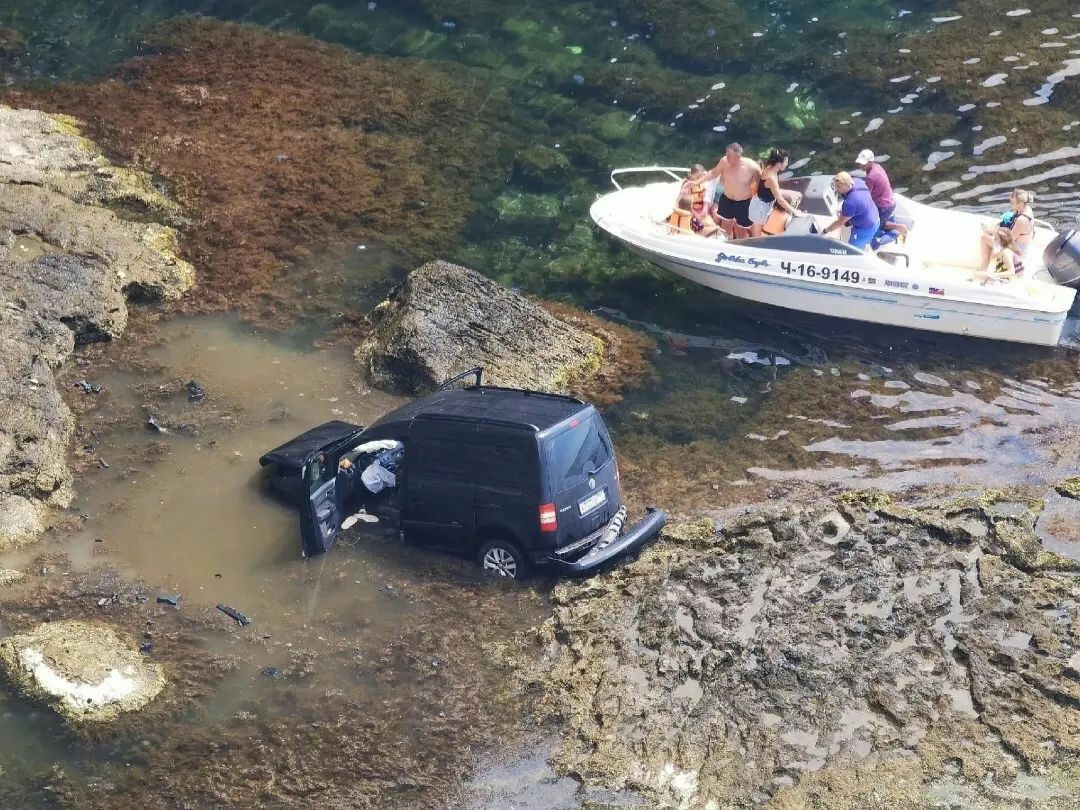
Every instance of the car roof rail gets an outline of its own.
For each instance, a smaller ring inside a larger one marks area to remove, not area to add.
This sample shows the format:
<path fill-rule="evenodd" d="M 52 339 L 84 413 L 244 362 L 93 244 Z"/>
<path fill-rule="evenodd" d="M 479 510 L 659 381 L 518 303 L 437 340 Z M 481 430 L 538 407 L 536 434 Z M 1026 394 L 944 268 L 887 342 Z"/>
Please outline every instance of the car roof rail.
<path fill-rule="evenodd" d="M 581 405 L 588 404 L 581 399 L 568 395 L 528 389 L 499 386 L 487 385 L 478 387 L 485 391 L 507 392 L 521 394 L 529 396 L 539 396 L 548 398 L 557 399 Z"/>
<path fill-rule="evenodd" d="M 456 383 L 470 376 L 475 376 L 474 386 L 478 388 L 481 384 L 484 369 L 480 365 L 454 376 L 446 380 L 437 387 L 433 393 L 437 393 L 447 390 Z"/>
<path fill-rule="evenodd" d="M 530 430 L 534 432 L 539 432 L 539 428 L 535 424 L 518 421 L 506 420 L 483 416 L 471 416 L 460 414 L 426 413 L 422 413 L 415 416 L 414 421 L 440 421 L 455 422 L 467 424 L 481 424 L 506 427 L 522 430 Z"/>

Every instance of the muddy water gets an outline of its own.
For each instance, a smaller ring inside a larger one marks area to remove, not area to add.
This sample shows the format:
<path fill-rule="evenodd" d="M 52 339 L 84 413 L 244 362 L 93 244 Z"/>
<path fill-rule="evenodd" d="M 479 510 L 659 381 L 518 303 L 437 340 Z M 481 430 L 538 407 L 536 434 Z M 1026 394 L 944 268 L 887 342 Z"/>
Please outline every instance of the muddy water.
<path fill-rule="evenodd" d="M 277 621 L 286 616 L 305 621 L 342 606 L 333 601 L 346 598 L 354 610 L 377 618 L 383 611 L 375 607 L 382 582 L 362 565 L 356 547 L 326 558 L 301 561 L 297 512 L 267 496 L 257 459 L 261 454 L 314 425 L 334 418 L 365 425 L 395 405 L 396 400 L 357 386 L 353 361 L 347 351 L 301 349 L 284 339 L 261 336 L 223 319 L 178 320 L 165 325 L 145 360 L 167 372 L 161 379 L 197 381 L 209 393 L 203 401 L 193 404 L 184 390 L 163 404 L 152 398 L 151 410 L 167 432 L 161 433 L 147 424 L 144 388 L 132 389 L 140 380 L 129 371 L 113 371 L 93 380 L 104 387 L 96 416 L 113 420 L 119 413 L 131 426 L 109 430 L 96 448 L 96 457 L 109 464 L 82 478 L 75 509 L 89 516 L 65 546 L 75 558 L 85 560 L 102 554 L 134 575 L 183 595 L 185 602 L 212 605 L 224 600 L 261 621 Z M 359 568 L 346 589 L 332 586 L 352 563 Z"/>

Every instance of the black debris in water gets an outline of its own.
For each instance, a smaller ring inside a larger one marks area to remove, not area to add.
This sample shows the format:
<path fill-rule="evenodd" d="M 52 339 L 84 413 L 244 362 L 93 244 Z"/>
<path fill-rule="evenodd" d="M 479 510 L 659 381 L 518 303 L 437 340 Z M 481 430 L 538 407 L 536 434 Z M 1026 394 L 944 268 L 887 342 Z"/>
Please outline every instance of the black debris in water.
<path fill-rule="evenodd" d="M 160 604 L 165 604 L 173 606 L 178 606 L 182 599 L 182 595 L 159 595 L 156 601 Z"/>
<path fill-rule="evenodd" d="M 278 667 L 269 666 L 262 669 L 261 673 L 264 677 L 271 678 L 277 678 L 281 676 L 281 671 Z"/>
<path fill-rule="evenodd" d="M 139 646 L 139 652 L 143 654 L 148 654 L 152 652 L 154 647 L 154 642 L 151 640 L 143 642 Z"/>
<path fill-rule="evenodd" d="M 147 419 L 147 425 L 158 432 L 164 434 L 169 432 L 163 425 L 161 425 L 156 416 L 150 415 Z"/>
<path fill-rule="evenodd" d="M 195 403 L 201 402 L 207 396 L 207 392 L 203 386 L 195 380 L 191 380 L 186 385 L 190 402 Z"/>
<path fill-rule="evenodd" d="M 74 387 L 81 388 L 85 393 L 92 394 L 97 394 L 103 390 L 102 384 L 91 382 L 85 379 L 83 379 L 74 383 Z"/>
<path fill-rule="evenodd" d="M 217 609 L 234 619 L 239 625 L 243 626 L 249 624 L 250 620 L 247 616 L 231 607 L 222 603 L 218 603 Z"/>

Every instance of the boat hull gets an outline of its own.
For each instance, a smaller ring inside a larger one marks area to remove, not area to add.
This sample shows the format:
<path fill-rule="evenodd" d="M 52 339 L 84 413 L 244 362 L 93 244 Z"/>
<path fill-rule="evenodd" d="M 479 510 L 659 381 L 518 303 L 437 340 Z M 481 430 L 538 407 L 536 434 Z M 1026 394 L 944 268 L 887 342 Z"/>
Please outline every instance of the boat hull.
<path fill-rule="evenodd" d="M 928 299 L 832 287 L 794 279 L 778 279 L 751 274 L 741 268 L 721 265 L 700 266 L 691 261 L 654 252 L 644 247 L 627 243 L 631 250 L 650 262 L 690 281 L 731 296 L 782 308 L 846 319 L 944 333 L 1047 346 L 1057 346 L 1066 321 L 1067 313 L 1045 313 L 1029 310 L 1007 309 L 960 301 L 942 301 L 938 303 Z"/>

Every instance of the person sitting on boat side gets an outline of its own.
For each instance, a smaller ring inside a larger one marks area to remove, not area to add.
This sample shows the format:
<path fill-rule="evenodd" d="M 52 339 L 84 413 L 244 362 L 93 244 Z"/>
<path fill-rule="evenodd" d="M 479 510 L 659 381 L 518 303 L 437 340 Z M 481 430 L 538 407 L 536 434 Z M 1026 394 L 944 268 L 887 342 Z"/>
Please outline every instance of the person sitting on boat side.
<path fill-rule="evenodd" d="M 1034 235 L 1034 216 L 1031 204 L 1034 200 L 1034 193 L 1021 189 L 1014 189 L 1010 195 L 1010 209 L 1002 215 L 999 222 L 995 225 L 984 224 L 981 240 L 982 258 L 981 272 L 987 273 L 996 247 L 996 233 L 999 228 L 1007 228 L 1013 237 L 1011 249 L 1016 258 L 1021 261 L 1021 267 L 1017 274 L 1022 273 L 1022 259 Z"/>
<path fill-rule="evenodd" d="M 980 270 L 972 280 L 979 280 L 984 286 L 992 282 L 1005 282 L 1019 277 L 1022 273 L 1022 265 L 1015 250 L 1015 237 L 1009 229 L 1004 227 L 998 227 L 996 231 L 992 236 L 993 242 L 993 253 L 991 259 L 992 270 Z"/>
<path fill-rule="evenodd" d="M 832 182 L 833 187 L 843 200 L 838 217 L 824 229 L 823 233 L 827 234 L 846 225 L 850 225 L 850 235 L 848 243 L 861 250 L 865 250 L 879 228 L 879 216 L 869 191 L 864 181 L 853 178 L 848 172 L 842 171 L 835 175 Z"/>
<path fill-rule="evenodd" d="M 775 207 L 779 207 L 794 217 L 800 217 L 804 214 L 792 204 L 790 195 L 780 188 L 779 175 L 788 167 L 789 151 L 773 147 L 762 164 L 760 181 L 755 194 L 751 200 L 748 213 L 752 223 L 751 236 L 762 236 L 764 226 Z"/>
<path fill-rule="evenodd" d="M 756 162 L 743 156 L 743 147 L 737 143 L 732 143 L 725 149 L 725 154 L 703 178 L 706 182 L 719 177 L 716 189 L 718 193 L 709 209 L 709 213 L 729 238 L 744 238 L 750 235 L 751 221 L 749 217 L 749 206 L 762 172 Z"/>
<path fill-rule="evenodd" d="M 883 166 L 875 161 L 875 154 L 869 149 L 863 149 L 856 158 L 856 165 L 865 172 L 864 180 L 879 214 L 879 229 L 894 232 L 898 238 L 906 235 L 908 228 L 894 219 L 896 205 L 890 180 Z"/>

